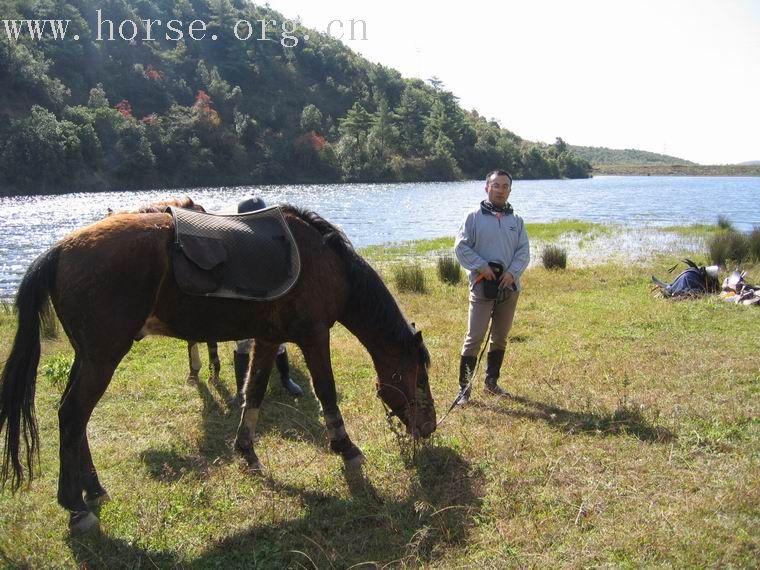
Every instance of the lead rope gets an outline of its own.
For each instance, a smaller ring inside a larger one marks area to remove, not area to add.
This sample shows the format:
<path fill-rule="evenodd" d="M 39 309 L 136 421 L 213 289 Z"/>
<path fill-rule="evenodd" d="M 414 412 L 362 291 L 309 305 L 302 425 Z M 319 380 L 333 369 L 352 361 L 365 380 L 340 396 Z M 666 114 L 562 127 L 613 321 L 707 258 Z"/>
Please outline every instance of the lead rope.
<path fill-rule="evenodd" d="M 490 341 L 493 323 L 493 316 L 496 306 L 505 299 L 496 299 L 493 304 L 489 318 L 489 326 L 486 338 L 477 360 L 475 368 L 471 373 L 469 380 L 465 389 L 460 391 L 455 398 L 445 413 L 436 424 L 436 429 L 440 426 L 450 413 L 456 406 L 460 399 L 461 395 L 471 389 L 474 379 L 482 361 L 482 357 L 487 348 Z M 378 398 L 383 406 L 385 412 L 385 416 L 391 430 L 400 441 L 404 436 L 397 429 L 392 419 L 395 414 L 388 408 L 382 398 Z"/>
<path fill-rule="evenodd" d="M 465 388 L 460 390 L 446 412 L 437 423 L 436 427 L 440 426 L 449 414 L 456 406 L 462 395 L 471 389 L 482 359 L 482 357 L 490 341 L 493 322 L 493 316 L 496 306 L 500 302 L 497 298 L 494 302 L 489 319 L 489 327 L 486 339 L 477 360 L 475 369 L 471 371 L 470 377 Z"/>

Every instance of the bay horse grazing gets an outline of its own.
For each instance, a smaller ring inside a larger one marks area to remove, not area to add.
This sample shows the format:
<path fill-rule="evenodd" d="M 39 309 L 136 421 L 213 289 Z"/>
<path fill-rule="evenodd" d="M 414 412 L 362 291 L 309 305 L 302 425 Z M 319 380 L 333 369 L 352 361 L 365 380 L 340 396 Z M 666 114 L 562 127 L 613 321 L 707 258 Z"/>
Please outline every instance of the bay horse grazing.
<path fill-rule="evenodd" d="M 116 368 L 135 341 L 151 333 L 197 342 L 257 338 L 251 372 L 244 387 L 244 403 L 234 445 L 253 468 L 261 467 L 253 446 L 254 430 L 277 348 L 283 342 L 295 342 L 302 350 L 326 422 L 330 448 L 350 466 L 363 462 L 363 455 L 349 438 L 339 409 L 330 357 L 330 328 L 339 321 L 369 350 L 377 375 L 376 393 L 414 437 L 427 437 L 436 429 L 435 409 L 428 382 L 429 355 L 420 332 L 407 322 L 396 302 L 376 272 L 358 255 L 342 232 L 315 213 L 283 205 L 281 212 L 298 248 L 301 261 L 300 277 L 288 292 L 274 301 L 255 301 L 188 295 L 180 290 L 174 277 L 170 251 L 174 237 L 174 219 L 167 213 L 114 215 L 69 234 L 32 263 L 21 283 L 16 299 L 18 326 L 11 351 L 0 378 L 0 434 L 5 427 L 5 440 L 2 483 L 10 479 L 14 490 L 33 475 L 39 440 L 34 409 L 36 371 L 40 356 L 40 321 L 47 314 L 49 298 L 76 354 L 59 407 L 60 453 L 58 503 L 70 512 L 69 530 L 82 533 L 99 523 L 88 507 L 108 498 L 93 464 L 86 429 L 91 413 L 105 391 Z M 22 435 L 27 473 L 20 458 Z"/>

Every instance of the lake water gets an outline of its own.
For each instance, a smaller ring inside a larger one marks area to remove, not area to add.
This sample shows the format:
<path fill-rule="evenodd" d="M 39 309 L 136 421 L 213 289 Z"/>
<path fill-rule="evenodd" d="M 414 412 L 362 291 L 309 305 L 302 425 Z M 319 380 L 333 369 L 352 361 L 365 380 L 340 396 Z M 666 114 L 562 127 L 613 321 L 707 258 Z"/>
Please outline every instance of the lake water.
<path fill-rule="evenodd" d="M 26 196 L 0 199 L 0 298 L 7 299 L 13 295 L 24 272 L 34 258 L 71 230 L 102 218 L 110 208 L 116 211 L 133 210 L 150 202 L 188 195 L 212 212 L 233 211 L 239 200 L 253 193 L 260 195 L 270 204 L 287 202 L 314 210 L 343 229 L 357 247 L 400 241 L 454 235 L 466 213 L 484 197 L 482 180 L 446 183 L 358 184 L 258 186 L 127 192 L 83 193 L 54 196 Z M 749 230 L 760 223 L 760 177 L 645 177 L 602 176 L 584 180 L 515 181 L 510 201 L 527 222 L 545 222 L 568 219 L 617 224 L 635 228 L 715 222 L 718 215 L 727 216 L 738 229 Z"/>

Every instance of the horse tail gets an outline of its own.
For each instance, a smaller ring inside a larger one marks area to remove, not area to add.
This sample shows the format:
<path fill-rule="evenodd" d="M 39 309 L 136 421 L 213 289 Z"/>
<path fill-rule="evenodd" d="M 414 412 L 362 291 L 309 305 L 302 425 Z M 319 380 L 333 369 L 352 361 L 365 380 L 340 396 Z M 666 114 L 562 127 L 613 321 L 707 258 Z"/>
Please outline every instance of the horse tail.
<path fill-rule="evenodd" d="M 24 470 L 19 457 L 21 435 L 23 434 L 26 456 L 27 478 L 32 480 L 34 460 L 39 458 L 39 439 L 34 407 L 36 373 L 40 358 L 40 323 L 51 315 L 50 293 L 54 285 L 57 270 L 58 248 L 52 248 L 37 258 L 28 269 L 21 283 L 16 296 L 15 305 L 18 318 L 18 326 L 11 351 L 0 376 L 0 435 L 6 427 L 2 469 L 0 473 L 0 486 L 5 486 L 10 475 L 12 490 L 18 490 L 24 478 Z"/>

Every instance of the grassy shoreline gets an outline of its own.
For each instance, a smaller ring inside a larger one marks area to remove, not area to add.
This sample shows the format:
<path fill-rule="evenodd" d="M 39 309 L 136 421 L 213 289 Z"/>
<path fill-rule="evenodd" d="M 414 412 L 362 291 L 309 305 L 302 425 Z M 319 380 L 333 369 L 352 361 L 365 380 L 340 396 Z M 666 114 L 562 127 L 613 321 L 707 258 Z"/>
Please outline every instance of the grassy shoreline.
<path fill-rule="evenodd" d="M 757 308 L 732 306 L 714 298 L 670 303 L 651 295 L 648 274 L 663 275 L 673 258 L 655 255 L 645 267 L 606 263 L 553 272 L 532 266 L 527 272 L 501 380 L 514 397 L 500 400 L 485 396 L 478 382 L 472 404 L 451 414 L 433 438 L 413 455 L 407 443 L 394 438 L 373 395 L 373 373 L 367 353 L 344 328 L 334 327 L 333 363 L 347 429 L 369 459 L 361 477 L 345 472 L 339 459 L 328 452 L 318 405 L 311 392 L 295 403 L 272 381 L 261 419 L 257 450 L 267 469 L 263 477 L 242 470 L 230 446 L 238 416 L 224 402 L 234 383 L 229 342 L 221 345 L 223 387 L 185 385 L 186 353 L 182 341 L 153 337 L 137 343 L 121 365 L 90 423 L 90 442 L 100 475 L 113 500 L 101 508 L 102 534 L 73 540 L 66 536 L 66 514 L 56 505 L 57 455 L 57 402 L 71 349 L 65 340 L 45 341 L 37 388 L 37 414 L 40 422 L 42 473 L 28 492 L 0 494 L 0 564 L 37 567 L 349 567 L 354 565 L 404 567 L 528 567 L 755 566 L 760 542 L 760 377 L 756 346 Z M 466 322 L 467 288 L 439 283 L 434 268 L 426 265 L 427 295 L 398 293 L 384 263 L 408 252 L 390 249 L 362 251 L 378 267 L 408 318 L 421 326 L 432 357 L 431 384 L 440 416 L 455 395 L 458 355 Z M 15 328 L 14 317 L 5 309 L 0 312 L 0 359 L 7 357 Z M 305 387 L 309 376 L 299 350 L 292 348 L 294 378 Z M 411 255 L 424 256 L 437 249 L 435 239 L 406 245 Z"/>
<path fill-rule="evenodd" d="M 633 228 L 617 224 L 606 224 L 587 222 L 572 219 L 545 223 L 527 223 L 526 227 L 531 243 L 531 267 L 541 265 L 541 253 L 547 245 L 556 245 L 567 250 L 570 264 L 576 267 L 591 267 L 596 265 L 614 263 L 644 267 L 651 265 L 656 260 L 668 256 L 674 260 L 688 256 L 707 262 L 707 239 L 722 231 L 717 225 L 701 224 L 674 226 Z M 359 251 L 379 267 L 413 263 L 432 266 L 439 257 L 453 255 L 454 235 L 435 238 L 388 243 L 381 245 L 364 247 Z"/>
<path fill-rule="evenodd" d="M 760 176 L 760 165 L 703 165 L 655 164 L 649 165 L 609 164 L 595 164 L 592 168 L 592 175 L 648 176 L 748 176 L 755 177 Z"/>

